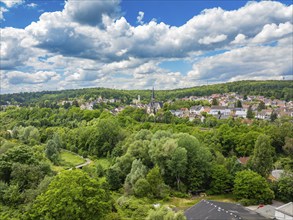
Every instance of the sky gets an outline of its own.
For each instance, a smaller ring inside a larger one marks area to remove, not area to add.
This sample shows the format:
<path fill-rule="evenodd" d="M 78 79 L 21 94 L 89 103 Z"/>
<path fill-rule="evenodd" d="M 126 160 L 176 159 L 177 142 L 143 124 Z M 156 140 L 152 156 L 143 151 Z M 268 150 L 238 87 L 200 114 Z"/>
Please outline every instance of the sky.
<path fill-rule="evenodd" d="M 1 24 L 0 53 L 1 93 L 11 93 L 52 90 L 74 89 L 92 87 L 101 87 L 121 89 L 149 89 L 154 86 L 158 89 L 169 89 L 189 87 L 207 84 L 245 80 L 268 80 L 293 79 L 293 8 L 292 1 L 282 1 L 202 0 L 179 0 L 66 0 L 0 0 L 0 20 Z"/>

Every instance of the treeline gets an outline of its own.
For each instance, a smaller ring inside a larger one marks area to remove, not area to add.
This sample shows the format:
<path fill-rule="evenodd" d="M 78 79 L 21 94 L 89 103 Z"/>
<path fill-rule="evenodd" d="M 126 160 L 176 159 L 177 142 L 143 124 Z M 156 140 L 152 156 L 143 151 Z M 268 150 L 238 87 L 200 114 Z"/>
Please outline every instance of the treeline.
<path fill-rule="evenodd" d="M 281 81 L 273 80 L 271 81 L 240 81 L 221 84 L 207 85 L 189 88 L 170 90 L 160 90 L 156 91 L 156 99 L 162 101 L 170 100 L 191 96 L 204 96 L 219 93 L 236 92 L 240 94 L 251 95 L 260 95 L 271 98 L 283 99 L 288 101 L 293 99 L 293 80 L 285 80 Z M 20 104 L 24 106 L 34 104 L 43 104 L 47 101 L 56 103 L 61 100 L 68 100 L 81 99 L 86 101 L 100 97 L 111 99 L 112 98 L 121 100 L 123 103 L 130 104 L 139 94 L 143 103 L 149 102 L 151 94 L 151 88 L 148 90 L 119 90 L 103 88 L 85 88 L 87 89 L 82 89 L 58 91 L 50 91 L 8 94 L 4 94 L 0 95 L 0 104 L 5 105 L 7 101 L 13 104 Z"/>
<path fill-rule="evenodd" d="M 244 204 L 270 203 L 274 198 L 287 202 L 292 201 L 293 189 L 293 129 L 292 118 L 278 118 L 273 122 L 255 120 L 248 124 L 240 119 L 219 120 L 213 117 L 208 117 L 202 122 L 176 118 L 163 109 L 154 116 L 148 116 L 144 110 L 128 107 L 115 116 L 106 110 L 81 110 L 75 107 L 57 109 L 28 107 L 11 107 L 0 113 L 0 219 L 7 219 L 133 219 L 164 219 L 162 215 L 174 220 L 184 220 L 183 214 L 171 211 L 163 206 L 156 210 L 152 204 L 168 202 L 172 197 L 188 197 L 202 193 L 210 195 L 231 194 L 240 202 Z M 81 170 L 65 171 L 58 174 L 55 170 L 60 164 L 60 154 L 61 150 L 68 150 L 90 159 L 94 162 Z M 284 169 L 284 175 L 277 181 L 268 181 L 272 169 Z M 250 156 L 249 162 L 245 165 L 240 164 L 237 158 L 242 156 Z M 107 167 L 103 163 L 104 159 L 108 163 Z"/>

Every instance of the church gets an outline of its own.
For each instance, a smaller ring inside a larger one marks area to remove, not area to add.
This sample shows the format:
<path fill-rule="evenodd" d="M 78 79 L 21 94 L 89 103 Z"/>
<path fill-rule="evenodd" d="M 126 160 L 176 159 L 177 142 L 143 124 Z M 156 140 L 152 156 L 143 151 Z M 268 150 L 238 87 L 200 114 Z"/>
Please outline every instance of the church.
<path fill-rule="evenodd" d="M 151 101 L 147 106 L 147 112 L 148 114 L 152 114 L 154 115 L 163 107 L 163 103 L 161 102 L 156 102 L 155 99 L 155 93 L 154 88 L 153 86 L 152 92 Z"/>

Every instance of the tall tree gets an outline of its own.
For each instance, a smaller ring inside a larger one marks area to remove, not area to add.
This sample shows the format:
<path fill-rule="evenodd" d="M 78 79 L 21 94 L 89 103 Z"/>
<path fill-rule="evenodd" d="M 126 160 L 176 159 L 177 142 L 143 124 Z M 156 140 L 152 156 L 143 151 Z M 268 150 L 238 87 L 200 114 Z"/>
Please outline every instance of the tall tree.
<path fill-rule="evenodd" d="M 260 135 L 257 139 L 255 145 L 254 152 L 249 164 L 252 169 L 253 170 L 258 173 L 263 177 L 267 177 L 271 171 L 273 167 L 273 163 L 274 149 L 271 145 L 271 141 L 269 136 L 265 135 Z"/>
<path fill-rule="evenodd" d="M 168 167 L 172 176 L 176 178 L 177 189 L 179 190 L 180 189 L 180 185 L 181 179 L 182 178 L 185 176 L 185 172 L 187 167 L 187 152 L 185 148 L 177 147 L 179 148 L 176 148 L 172 155 L 171 159 L 168 162 Z"/>
<path fill-rule="evenodd" d="M 157 164 L 156 166 L 149 171 L 146 177 L 146 178 L 150 185 L 152 193 L 155 197 L 160 197 L 161 193 L 160 191 L 161 187 L 164 183 L 163 179 L 160 173 L 160 170 Z"/>
<path fill-rule="evenodd" d="M 293 201 L 293 173 L 287 172 L 289 173 L 286 173 L 278 180 L 277 185 L 277 192 L 276 196 L 278 196 L 278 198 L 285 202 L 288 202 Z"/>
<path fill-rule="evenodd" d="M 242 102 L 239 100 L 238 99 L 235 105 L 236 108 L 242 108 Z"/>
<path fill-rule="evenodd" d="M 125 180 L 125 189 L 127 192 L 128 193 L 132 193 L 133 188 L 136 182 L 137 181 L 142 178 L 144 178 L 147 172 L 147 168 L 143 164 L 141 161 L 142 160 L 134 160 L 132 164 L 131 170 L 129 174 L 127 176 Z"/>
<path fill-rule="evenodd" d="M 210 152 L 207 148 L 200 144 L 200 142 L 194 137 L 190 135 L 181 133 L 177 135 L 179 137 L 178 142 L 178 147 L 184 147 L 187 151 L 187 164 L 186 175 L 184 178 L 184 182 L 187 186 L 189 191 L 195 192 L 203 190 L 207 187 L 209 180 L 211 165 L 212 156 Z"/>
<path fill-rule="evenodd" d="M 58 146 L 54 140 L 50 139 L 47 143 L 46 145 L 45 152 L 46 157 L 51 160 L 54 164 L 58 164 L 60 159 L 59 150 L 58 151 Z"/>
<path fill-rule="evenodd" d="M 102 187 L 100 183 L 81 170 L 75 170 L 71 171 L 64 171 L 55 177 L 50 184 L 46 192 L 38 196 L 35 201 L 32 208 L 28 213 L 29 219 L 56 219 L 65 220 L 69 219 L 74 220 L 83 219 L 87 220 L 94 219 L 104 219 L 103 217 L 110 212 L 111 204 L 111 200 L 107 191 Z"/>
<path fill-rule="evenodd" d="M 252 110 L 252 108 L 250 105 L 249 108 L 248 108 L 246 117 L 249 119 L 253 119 L 254 118 L 254 114 Z"/>
<path fill-rule="evenodd" d="M 278 117 L 277 113 L 274 111 L 271 113 L 270 119 L 273 123 Z"/>
<path fill-rule="evenodd" d="M 213 98 L 212 101 L 212 105 L 219 105 L 219 101 L 215 98 Z"/>
<path fill-rule="evenodd" d="M 262 101 L 261 101 L 258 106 L 257 109 L 259 111 L 260 111 L 266 108 L 265 103 Z"/>
<path fill-rule="evenodd" d="M 222 194 L 226 192 L 226 190 L 228 190 L 232 188 L 231 186 L 232 184 L 232 178 L 227 169 L 224 165 L 214 165 L 212 169 L 211 176 L 210 193 L 215 194 Z"/>

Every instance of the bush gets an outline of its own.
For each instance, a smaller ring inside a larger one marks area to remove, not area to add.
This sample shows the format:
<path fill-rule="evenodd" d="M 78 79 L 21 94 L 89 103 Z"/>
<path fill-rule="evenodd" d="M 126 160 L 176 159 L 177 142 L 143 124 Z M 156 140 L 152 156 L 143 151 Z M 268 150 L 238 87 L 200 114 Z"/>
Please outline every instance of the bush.
<path fill-rule="evenodd" d="M 283 202 L 288 202 L 293 201 L 293 174 L 284 174 L 279 180 L 277 184 L 277 194 L 276 194 L 280 200 L 285 201 Z"/>
<path fill-rule="evenodd" d="M 150 193 L 151 189 L 149 182 L 144 178 L 139 178 L 141 179 L 137 180 L 134 186 L 133 191 L 134 189 L 134 194 L 138 197 L 144 197 L 148 195 Z"/>
<path fill-rule="evenodd" d="M 274 198 L 274 194 L 265 178 L 264 178 L 257 173 L 249 170 L 245 170 L 237 173 L 235 179 L 233 192 L 237 199 L 238 199 L 244 203 L 252 205 L 255 204 L 267 203 L 271 203 L 272 199 Z"/>

